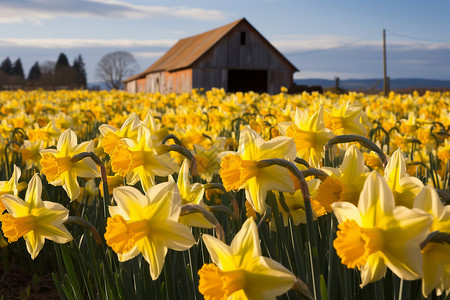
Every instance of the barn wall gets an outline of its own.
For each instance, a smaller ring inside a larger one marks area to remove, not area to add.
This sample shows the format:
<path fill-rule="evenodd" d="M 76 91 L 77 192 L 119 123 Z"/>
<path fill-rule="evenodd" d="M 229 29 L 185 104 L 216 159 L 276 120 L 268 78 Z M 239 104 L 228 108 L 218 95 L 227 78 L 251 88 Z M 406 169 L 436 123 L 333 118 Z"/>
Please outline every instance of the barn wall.
<path fill-rule="evenodd" d="M 125 82 L 124 85 L 124 90 L 127 92 L 132 93 L 136 93 L 136 80 L 132 80 L 132 81 Z"/>
<path fill-rule="evenodd" d="M 136 91 L 137 93 L 141 92 L 145 92 L 146 79 L 145 77 L 143 78 L 137 79 L 136 84 Z"/>
<path fill-rule="evenodd" d="M 205 90 L 209 90 L 214 87 L 218 88 L 222 87 L 226 88 L 228 84 L 227 77 L 227 69 L 211 68 L 194 68 L 192 74 L 192 88 L 204 88 Z"/>
<path fill-rule="evenodd" d="M 245 23 L 242 23 L 237 26 L 214 47 L 209 51 L 202 58 L 194 67 L 211 68 L 244 69 L 272 69 L 289 70 L 293 71 L 281 57 L 270 47 L 263 40 L 254 30 Z M 246 32 L 246 44 L 241 46 L 241 32 Z"/>
<path fill-rule="evenodd" d="M 246 23 L 242 23 L 237 26 L 214 47 L 209 51 L 194 65 L 193 84 L 194 89 L 202 87 L 206 89 L 213 87 L 223 87 L 227 89 L 227 69 L 250 70 L 268 70 L 268 81 L 267 92 L 271 94 L 279 93 L 281 86 L 290 87 L 292 84 L 292 75 L 295 71 L 270 46 L 250 27 Z M 245 45 L 241 45 L 241 32 L 245 32 L 246 37 Z"/>
<path fill-rule="evenodd" d="M 166 76 L 168 82 L 171 82 L 171 86 L 168 86 L 168 89 L 173 91 L 172 92 L 178 93 L 191 92 L 192 88 L 192 69 L 184 69 L 186 70 L 182 70 L 173 72 L 167 72 L 163 74 Z"/>

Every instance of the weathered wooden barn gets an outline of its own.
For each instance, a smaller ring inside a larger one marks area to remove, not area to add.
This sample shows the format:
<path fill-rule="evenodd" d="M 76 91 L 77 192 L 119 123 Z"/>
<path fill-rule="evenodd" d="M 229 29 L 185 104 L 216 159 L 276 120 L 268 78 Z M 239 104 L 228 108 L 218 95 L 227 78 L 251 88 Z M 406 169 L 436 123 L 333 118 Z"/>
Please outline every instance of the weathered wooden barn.
<path fill-rule="evenodd" d="M 126 79 L 124 83 L 125 90 L 132 93 L 141 92 L 179 93 L 188 92 L 195 88 L 203 88 L 207 90 L 214 88 L 223 88 L 228 92 L 246 91 L 265 92 L 272 94 L 279 92 L 282 86 L 289 88 L 293 83 L 293 73 L 299 70 L 291 63 L 252 26 L 246 19 L 242 18 L 227 25 L 190 37 L 180 40 L 152 65 L 141 73 Z"/>

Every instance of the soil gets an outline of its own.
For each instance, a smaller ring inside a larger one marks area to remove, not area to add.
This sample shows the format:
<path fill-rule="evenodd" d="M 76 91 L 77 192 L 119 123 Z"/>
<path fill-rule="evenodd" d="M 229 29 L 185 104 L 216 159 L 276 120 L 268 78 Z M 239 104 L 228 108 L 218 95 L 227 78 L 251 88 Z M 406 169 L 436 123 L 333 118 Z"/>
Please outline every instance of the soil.
<path fill-rule="evenodd" d="M 15 266 L 8 271 L 5 271 L 0 261 L 0 297 L 6 300 L 23 299 L 38 300 L 46 299 L 44 300 L 60 299 L 60 298 L 54 283 L 51 274 L 49 274 L 37 277 L 33 283 L 33 275 L 28 271 L 23 268 L 23 266 Z"/>

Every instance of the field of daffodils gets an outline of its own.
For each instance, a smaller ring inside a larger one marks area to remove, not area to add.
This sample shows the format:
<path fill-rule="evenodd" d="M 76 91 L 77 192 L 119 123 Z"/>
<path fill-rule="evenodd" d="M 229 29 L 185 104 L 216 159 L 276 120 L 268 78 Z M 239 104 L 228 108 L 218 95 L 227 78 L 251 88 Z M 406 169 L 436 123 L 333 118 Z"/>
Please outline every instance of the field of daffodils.
<path fill-rule="evenodd" d="M 0 277 L 0 298 L 26 298 L 42 292 L 44 281 L 60 299 L 274 299 L 445 299 L 450 292 L 450 93 L 367 95 L 359 93 L 341 94 L 287 94 L 284 89 L 277 95 L 249 93 L 226 93 L 220 89 L 182 94 L 131 94 L 121 91 L 0 91 Z M 27 287 L 18 289 L 6 279 L 19 271 L 32 281 Z"/>

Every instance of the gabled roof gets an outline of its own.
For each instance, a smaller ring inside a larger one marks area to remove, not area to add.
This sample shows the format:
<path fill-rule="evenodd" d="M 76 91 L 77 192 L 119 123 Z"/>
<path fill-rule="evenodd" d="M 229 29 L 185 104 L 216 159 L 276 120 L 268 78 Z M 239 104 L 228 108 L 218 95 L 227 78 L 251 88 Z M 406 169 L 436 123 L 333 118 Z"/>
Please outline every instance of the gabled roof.
<path fill-rule="evenodd" d="M 144 77 L 146 74 L 161 71 L 172 71 L 190 67 L 234 28 L 242 22 L 247 23 L 262 39 L 278 55 L 297 72 L 299 70 L 293 65 L 272 45 L 244 18 L 243 18 L 218 28 L 193 36 L 181 39 L 160 58 L 157 61 L 144 71 L 138 74 L 123 80 L 126 82 Z"/>

